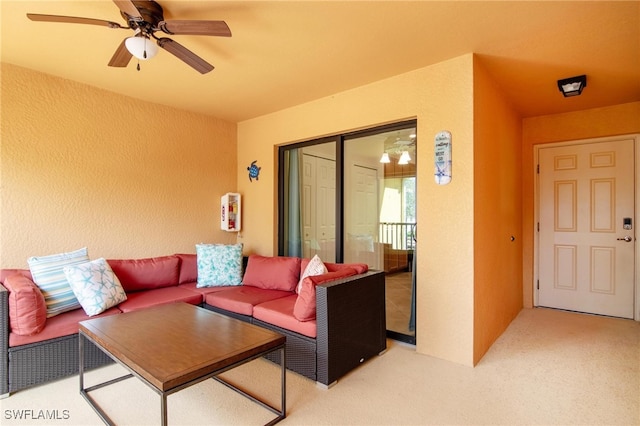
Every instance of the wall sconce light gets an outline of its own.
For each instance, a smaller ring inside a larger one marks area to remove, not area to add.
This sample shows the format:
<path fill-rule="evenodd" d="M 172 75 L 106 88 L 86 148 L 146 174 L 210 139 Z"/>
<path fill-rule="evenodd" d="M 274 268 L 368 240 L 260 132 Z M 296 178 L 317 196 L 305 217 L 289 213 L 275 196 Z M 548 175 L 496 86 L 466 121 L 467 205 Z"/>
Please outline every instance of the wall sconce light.
<path fill-rule="evenodd" d="M 381 157 L 380 159 L 380 163 L 390 163 L 390 158 L 388 153 L 386 152 L 384 152 Z"/>
<path fill-rule="evenodd" d="M 581 94 L 584 88 L 587 84 L 586 75 L 578 76 L 560 80 L 557 82 L 559 90 L 561 91 L 564 97 L 577 96 Z"/>

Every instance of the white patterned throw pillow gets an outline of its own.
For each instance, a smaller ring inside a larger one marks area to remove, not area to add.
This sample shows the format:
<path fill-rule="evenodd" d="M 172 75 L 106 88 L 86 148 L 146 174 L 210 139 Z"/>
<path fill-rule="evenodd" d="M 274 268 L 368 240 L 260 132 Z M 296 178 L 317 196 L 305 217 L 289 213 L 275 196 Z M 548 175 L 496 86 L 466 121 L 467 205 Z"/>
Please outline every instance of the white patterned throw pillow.
<path fill-rule="evenodd" d="M 302 282 L 306 277 L 311 276 L 315 276 L 324 274 L 328 272 L 327 268 L 317 254 L 309 261 L 307 266 L 301 276 L 298 284 L 296 287 L 296 293 L 300 293 L 302 286 Z"/>
<path fill-rule="evenodd" d="M 35 283 L 40 289 L 44 296 L 47 312 L 47 317 L 52 317 L 64 312 L 80 308 L 80 305 L 71 288 L 68 282 L 63 269 L 66 266 L 71 266 L 89 262 L 88 252 L 86 247 L 74 251 L 45 256 L 31 257 L 28 260 L 29 267 Z"/>
<path fill-rule="evenodd" d="M 112 270 L 110 266 L 104 258 L 100 258 L 83 264 L 65 267 L 64 272 L 73 291 L 85 312 L 89 316 L 93 316 L 101 313 L 110 308 L 119 304 L 127 299 L 126 294 L 119 280 Z"/>
<path fill-rule="evenodd" d="M 233 245 L 213 244 L 197 244 L 196 248 L 198 277 L 197 278 L 197 287 L 227 286 L 238 285 L 242 284 L 242 253 L 243 243 Z"/>

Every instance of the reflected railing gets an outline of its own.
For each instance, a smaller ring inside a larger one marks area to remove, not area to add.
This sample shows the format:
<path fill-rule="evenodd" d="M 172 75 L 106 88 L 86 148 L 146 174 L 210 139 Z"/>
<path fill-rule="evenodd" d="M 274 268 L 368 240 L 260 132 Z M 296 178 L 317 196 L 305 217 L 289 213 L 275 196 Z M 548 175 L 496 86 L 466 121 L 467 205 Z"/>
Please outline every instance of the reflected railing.
<path fill-rule="evenodd" d="M 416 222 L 380 222 L 379 227 L 379 242 L 386 244 L 390 244 L 392 249 L 399 250 L 415 250 L 416 234 Z"/>

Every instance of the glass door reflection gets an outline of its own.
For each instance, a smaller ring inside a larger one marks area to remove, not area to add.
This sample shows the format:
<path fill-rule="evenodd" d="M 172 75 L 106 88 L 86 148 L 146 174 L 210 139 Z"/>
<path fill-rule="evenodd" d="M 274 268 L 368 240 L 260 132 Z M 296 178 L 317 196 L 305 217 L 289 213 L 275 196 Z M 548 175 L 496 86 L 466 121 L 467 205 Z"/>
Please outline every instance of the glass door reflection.
<path fill-rule="evenodd" d="M 415 242 L 417 226 L 416 220 L 416 129 L 414 125 L 403 128 L 344 138 L 344 262 L 367 263 L 371 269 L 385 270 L 386 275 L 386 311 L 388 336 L 395 339 L 415 344 Z"/>

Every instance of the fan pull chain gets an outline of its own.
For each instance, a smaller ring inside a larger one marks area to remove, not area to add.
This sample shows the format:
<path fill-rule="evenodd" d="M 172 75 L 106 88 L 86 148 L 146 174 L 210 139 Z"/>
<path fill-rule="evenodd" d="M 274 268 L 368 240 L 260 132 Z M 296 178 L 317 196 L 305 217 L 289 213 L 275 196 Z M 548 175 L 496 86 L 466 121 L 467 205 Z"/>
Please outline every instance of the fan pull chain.
<path fill-rule="evenodd" d="M 144 42 L 143 58 L 146 59 L 147 59 L 147 55 L 146 46 L 147 39 L 145 37 Z M 140 71 L 140 61 L 138 58 L 137 71 Z"/>

